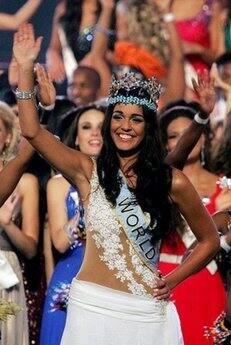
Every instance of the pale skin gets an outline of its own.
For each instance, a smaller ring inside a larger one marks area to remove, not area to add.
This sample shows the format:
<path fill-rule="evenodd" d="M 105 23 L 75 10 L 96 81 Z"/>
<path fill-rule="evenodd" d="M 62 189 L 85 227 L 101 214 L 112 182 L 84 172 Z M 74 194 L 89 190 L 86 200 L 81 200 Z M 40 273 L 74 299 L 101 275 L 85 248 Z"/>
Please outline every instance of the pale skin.
<path fill-rule="evenodd" d="M 160 105 L 162 106 L 175 99 L 178 99 L 183 97 L 185 89 L 183 62 L 183 57 L 182 48 L 175 27 L 173 23 L 167 23 L 167 33 L 169 37 L 169 44 L 171 52 L 171 57 L 166 80 L 163 80 L 164 85 L 167 87 L 161 98 Z M 95 35 L 90 54 L 92 57 L 92 66 L 97 70 L 101 77 L 102 83 L 101 96 L 107 96 L 108 89 L 110 85 L 111 77 L 111 68 L 109 67 L 108 54 L 108 36 L 103 32 L 97 31 Z M 128 28 L 129 24 L 126 20 L 126 6 L 118 4 L 116 8 L 117 16 L 117 41 L 130 41 L 128 34 Z M 107 0 L 101 0 L 102 10 L 97 25 L 105 30 L 110 29 L 110 23 L 113 10 L 115 6 L 115 0 L 105 1 Z M 176 78 L 178 81 L 178 88 L 175 87 Z M 168 5 L 162 10 L 167 11 Z M 111 58 L 113 63 L 113 55 Z"/>
<path fill-rule="evenodd" d="M 54 16 L 53 23 L 51 39 L 49 47 L 47 51 L 46 60 L 46 64 L 50 75 L 53 80 L 58 83 L 62 83 L 65 79 L 66 75 L 62 55 L 62 48 L 59 36 L 59 22 L 60 18 L 64 15 L 65 11 L 65 1 L 62 1 L 57 5 Z M 82 16 L 80 26 L 80 30 L 86 27 L 93 26 L 96 22 L 96 18 L 95 14 L 96 6 L 96 0 L 91 0 L 89 1 L 84 1 L 82 8 Z"/>
<path fill-rule="evenodd" d="M 0 184 L 0 206 L 2 205 L 14 190 L 21 177 L 27 166 L 29 161 L 34 153 L 34 149 L 25 138 L 21 138 L 18 150 L 17 156 L 7 163 L 4 167 L 0 172 L 0 180 L 5 182 Z M 36 72 L 38 84 L 39 92 L 39 99 L 43 105 L 50 105 L 55 103 L 56 93 L 54 86 L 49 75 L 45 70 L 43 66 L 37 63 L 36 68 Z M 9 69 L 9 82 L 12 87 L 18 86 L 18 69 L 17 62 L 13 56 Z"/>
<path fill-rule="evenodd" d="M 14 14 L 0 13 L 0 29 L 3 30 L 17 30 L 19 26 L 20 25 L 30 19 L 40 5 L 42 1 L 43 0 L 29 0 Z"/>
<path fill-rule="evenodd" d="M 9 238 L 11 242 L 19 251 L 22 254 L 27 258 L 30 259 L 36 255 L 37 249 L 37 245 L 39 233 L 39 222 L 38 207 L 39 209 L 38 200 L 39 190 L 37 178 L 31 174 L 24 174 L 21 178 L 18 184 L 12 197 L 9 198 L 4 205 L 0 208 L 0 224 Z M 20 203 L 21 212 L 22 216 L 22 224 L 21 229 L 13 222 L 12 217 L 14 209 L 15 204 L 15 200 Z"/>
<path fill-rule="evenodd" d="M 12 191 L 12 184 L 18 183 L 13 194 L 0 209 L 0 225 L 9 238 L 11 242 L 25 257 L 29 258 L 33 257 L 36 253 L 39 227 L 38 222 L 38 194 L 39 196 L 37 178 L 30 174 L 24 174 L 19 181 L 18 177 L 18 173 L 16 173 L 17 178 L 13 177 L 2 180 L 2 184 L 9 183 L 5 189 Z M 6 145 L 10 144 L 12 137 L 12 131 L 9 130 L 5 124 L 3 114 L 0 120 L 0 154 L 5 149 Z M 20 211 L 22 219 L 21 229 L 15 224 L 17 223 L 13 221 L 12 216 L 17 217 Z M 16 126 L 12 117 L 12 119 L 11 126 Z M 26 157 L 28 152 L 26 147 L 24 145 Z M 8 167 L 2 169 L 8 170 L 8 173 L 12 172 L 12 168 L 10 172 Z M 30 149 L 31 154 L 34 149 Z"/>
<path fill-rule="evenodd" d="M 0 206 L 3 204 L 13 191 L 14 190 L 22 175 L 25 170 L 29 160 L 32 156 L 34 152 L 34 150 L 32 146 L 23 138 L 20 143 L 19 148 L 19 150 L 17 156 L 8 163 L 7 164 L 0 172 L 0 180 L 5 182 L 4 183 L 0 183 Z"/>
<path fill-rule="evenodd" d="M 49 228 L 52 241 L 55 247 L 59 252 L 64 253 L 70 246 L 68 238 L 64 230 L 64 226 L 68 224 L 74 226 L 76 225 L 79 214 L 78 214 L 68 221 L 66 209 L 66 198 L 70 185 L 64 177 L 58 175 L 48 181 L 47 190 L 47 200 L 48 210 Z M 102 145 L 101 129 L 104 118 L 104 114 L 100 111 L 93 109 L 82 113 L 77 124 L 78 131 L 77 129 L 76 145 L 78 145 L 80 151 L 90 156 L 97 156 L 100 152 Z"/>
<path fill-rule="evenodd" d="M 203 206 L 198 195 L 185 175 L 178 170 L 174 170 L 171 191 L 171 195 L 173 199 L 179 206 L 180 210 L 197 238 L 198 243 L 193 252 L 182 265 L 165 277 L 157 281 L 157 291 L 153 294 L 161 299 L 169 295 L 169 290 L 177 285 L 192 274 L 201 269 L 212 257 L 219 248 L 219 241 L 215 227 L 213 222 Z M 54 136 L 40 126 L 34 101 L 33 99 L 28 101 L 23 100 L 19 101 L 20 124 L 23 134 L 40 153 L 58 170 L 78 187 L 82 198 L 87 202 L 87 198 L 90 188 L 89 181 L 92 174 L 93 164 L 91 159 L 82 153 L 69 149 L 53 137 Z M 136 147 L 141 141 L 145 133 L 145 122 L 142 109 L 136 105 L 127 105 L 119 104 L 115 106 L 115 111 L 120 113 L 120 117 L 116 119 L 112 117 L 110 126 L 111 134 L 117 149 L 125 151 Z M 33 64 L 40 49 L 41 39 L 35 40 L 33 31 L 29 24 L 21 28 L 15 35 L 14 42 L 14 54 L 19 66 L 19 88 L 25 91 L 31 91 L 33 88 Z M 92 262 L 99 266 L 100 271 L 104 273 L 105 269 L 98 257 L 96 249 L 88 231 L 85 258 L 81 270 L 78 276 L 79 279 L 90 281 L 103 285 L 109 284 L 110 287 L 121 290 L 127 291 L 127 287 L 116 279 L 113 274 L 96 274 L 97 269 L 92 273 Z M 136 158 L 135 156 L 125 158 L 118 154 L 122 171 L 124 166 L 130 165 Z M 128 183 L 135 181 L 128 177 Z M 26 115 L 30 113 L 29 117 Z"/>

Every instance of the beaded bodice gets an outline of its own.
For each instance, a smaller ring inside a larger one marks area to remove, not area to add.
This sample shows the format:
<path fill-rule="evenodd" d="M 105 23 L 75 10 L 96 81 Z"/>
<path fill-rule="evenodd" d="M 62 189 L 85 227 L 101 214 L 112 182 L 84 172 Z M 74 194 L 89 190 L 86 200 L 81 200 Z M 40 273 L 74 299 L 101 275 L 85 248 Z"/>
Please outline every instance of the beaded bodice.
<path fill-rule="evenodd" d="M 117 218 L 114 208 L 107 199 L 103 190 L 99 183 L 95 163 L 90 185 L 91 183 L 91 190 L 87 207 L 85 208 L 86 226 L 88 230 L 88 235 L 92 237 L 99 254 L 100 261 L 109 269 L 108 274 L 113 274 L 117 280 L 126 285 L 127 289 L 133 294 L 152 297 L 151 290 L 152 292 L 157 275 L 155 270 L 153 271 L 145 265 L 135 250 L 126 236 L 122 226 Z"/>

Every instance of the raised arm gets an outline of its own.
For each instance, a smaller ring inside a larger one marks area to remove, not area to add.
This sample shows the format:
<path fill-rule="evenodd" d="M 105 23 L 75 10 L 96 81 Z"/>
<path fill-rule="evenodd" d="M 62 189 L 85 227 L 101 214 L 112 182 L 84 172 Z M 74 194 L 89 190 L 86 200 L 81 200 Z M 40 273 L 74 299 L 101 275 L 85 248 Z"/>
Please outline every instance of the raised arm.
<path fill-rule="evenodd" d="M 33 147 L 23 138 L 20 143 L 19 148 L 19 150 L 17 156 L 13 159 L 4 167 L 2 171 L 0 171 L 0 206 L 3 206 L 2 205 L 11 194 L 14 190 L 26 168 L 30 159 L 33 155 L 34 151 Z"/>
<path fill-rule="evenodd" d="M 186 176 L 178 170 L 173 170 L 172 192 L 171 193 L 173 201 L 177 204 L 183 216 L 196 237 L 198 242 L 192 252 L 179 267 L 166 276 L 167 281 L 170 288 L 174 287 L 191 275 L 203 268 L 212 258 L 219 249 L 219 239 L 215 224 L 203 205 L 198 194 Z"/>
<path fill-rule="evenodd" d="M 66 77 L 65 68 L 62 55 L 62 48 L 59 36 L 59 21 L 61 17 L 65 12 L 65 6 L 64 1 L 61 1 L 56 7 L 53 19 L 51 38 L 46 54 L 46 65 L 48 69 L 48 71 L 52 79 L 53 80 L 58 83 L 62 83 Z"/>
<path fill-rule="evenodd" d="M 17 30 L 20 24 L 24 23 L 25 22 L 30 19 L 35 12 L 39 6 L 41 4 L 42 0 L 29 0 L 14 14 L 0 13 L 0 29 L 5 30 Z"/>
<path fill-rule="evenodd" d="M 166 90 L 161 99 L 163 106 L 170 102 L 175 101 L 184 97 L 185 89 L 185 85 L 184 62 L 183 64 L 184 58 L 181 41 L 180 41 L 174 22 L 174 18 L 171 11 L 171 5 L 172 1 L 166 0 L 168 1 L 157 1 L 158 6 L 159 6 L 163 13 L 163 17 L 166 22 L 167 33 L 169 37 L 170 57 L 169 62 L 168 71 L 165 83 L 166 87 Z M 172 16 L 172 20 L 166 18 L 171 18 L 171 14 Z M 177 88 L 176 85 L 176 79 L 177 81 Z"/>
<path fill-rule="evenodd" d="M 75 150 L 70 149 L 61 143 L 50 133 L 40 125 L 34 97 L 34 77 L 33 73 L 34 63 L 38 55 L 40 49 L 42 38 L 40 37 L 35 41 L 32 24 L 25 24 L 20 27 L 19 31 L 15 34 L 13 51 L 18 64 L 19 74 L 19 80 L 18 85 L 19 89 L 17 97 L 18 98 L 19 114 L 19 120 L 23 136 L 27 138 L 37 151 L 39 151 L 47 161 L 71 181 L 72 183 L 77 184 L 87 176 L 87 180 L 91 177 L 92 164 L 90 158 Z"/>
<path fill-rule="evenodd" d="M 100 96 L 105 97 L 108 95 L 108 91 L 111 80 L 111 70 L 108 63 L 106 58 L 106 54 L 108 50 L 108 43 L 110 30 L 110 26 L 112 14 L 115 5 L 114 0 L 100 0 L 102 8 L 100 16 L 97 23 L 96 30 L 91 50 L 92 59 L 93 63 L 93 67 L 97 70 L 100 75 L 101 79 L 101 85 Z"/>
<path fill-rule="evenodd" d="M 183 169 L 188 156 L 196 144 L 200 137 L 203 132 L 205 124 L 209 121 L 209 116 L 213 111 L 216 99 L 214 84 L 214 78 L 210 78 L 209 74 L 206 70 L 204 73 L 198 75 L 198 81 L 193 80 L 194 89 L 198 97 L 203 113 L 198 114 L 199 116 L 199 120 L 196 116 L 189 126 L 183 133 L 180 138 L 176 146 L 166 157 L 165 162 L 179 169 Z"/>

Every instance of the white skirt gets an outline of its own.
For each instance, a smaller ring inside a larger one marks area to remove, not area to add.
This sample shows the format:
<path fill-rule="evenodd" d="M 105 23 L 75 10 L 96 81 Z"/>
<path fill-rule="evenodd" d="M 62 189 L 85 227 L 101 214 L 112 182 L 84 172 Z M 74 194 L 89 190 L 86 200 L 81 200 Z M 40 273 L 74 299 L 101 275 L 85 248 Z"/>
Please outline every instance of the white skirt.
<path fill-rule="evenodd" d="M 160 312 L 159 301 L 152 299 L 123 292 L 92 283 L 74 279 L 71 287 L 68 305 L 66 324 L 62 338 L 61 345 L 182 345 L 183 341 L 178 314 L 174 305 L 172 302 L 168 302 L 165 307 L 164 313 Z"/>

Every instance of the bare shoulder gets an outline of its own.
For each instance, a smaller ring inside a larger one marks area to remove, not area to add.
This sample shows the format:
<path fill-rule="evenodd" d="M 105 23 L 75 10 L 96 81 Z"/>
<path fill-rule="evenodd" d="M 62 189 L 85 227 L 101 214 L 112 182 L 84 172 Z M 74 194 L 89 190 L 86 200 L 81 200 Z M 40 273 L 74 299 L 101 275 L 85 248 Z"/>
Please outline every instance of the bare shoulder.
<path fill-rule="evenodd" d="M 173 168 L 172 173 L 172 179 L 171 196 L 174 201 L 178 203 L 183 197 L 189 195 L 190 197 L 190 194 L 195 192 L 195 190 L 193 186 L 186 175 L 181 171 L 175 168 Z"/>
<path fill-rule="evenodd" d="M 188 178 L 187 177 L 181 170 L 174 168 L 172 170 L 172 187 L 171 192 L 173 193 L 177 193 L 182 191 L 190 183 Z"/>
<path fill-rule="evenodd" d="M 47 183 L 47 187 L 51 188 L 56 187 L 69 186 L 70 184 L 61 174 L 57 174 L 59 175 L 56 175 L 49 179 Z"/>
<path fill-rule="evenodd" d="M 38 184 L 38 178 L 34 175 L 30 173 L 24 173 L 21 178 L 18 185 L 19 187 L 19 188 L 23 189 L 27 189 L 31 187 L 32 186 L 37 186 Z"/>
<path fill-rule="evenodd" d="M 56 198 L 64 197 L 67 193 L 68 190 L 70 186 L 70 183 L 61 175 L 57 175 L 53 177 L 49 179 L 49 180 L 47 183 L 47 195 L 50 197 L 54 196 Z"/>

